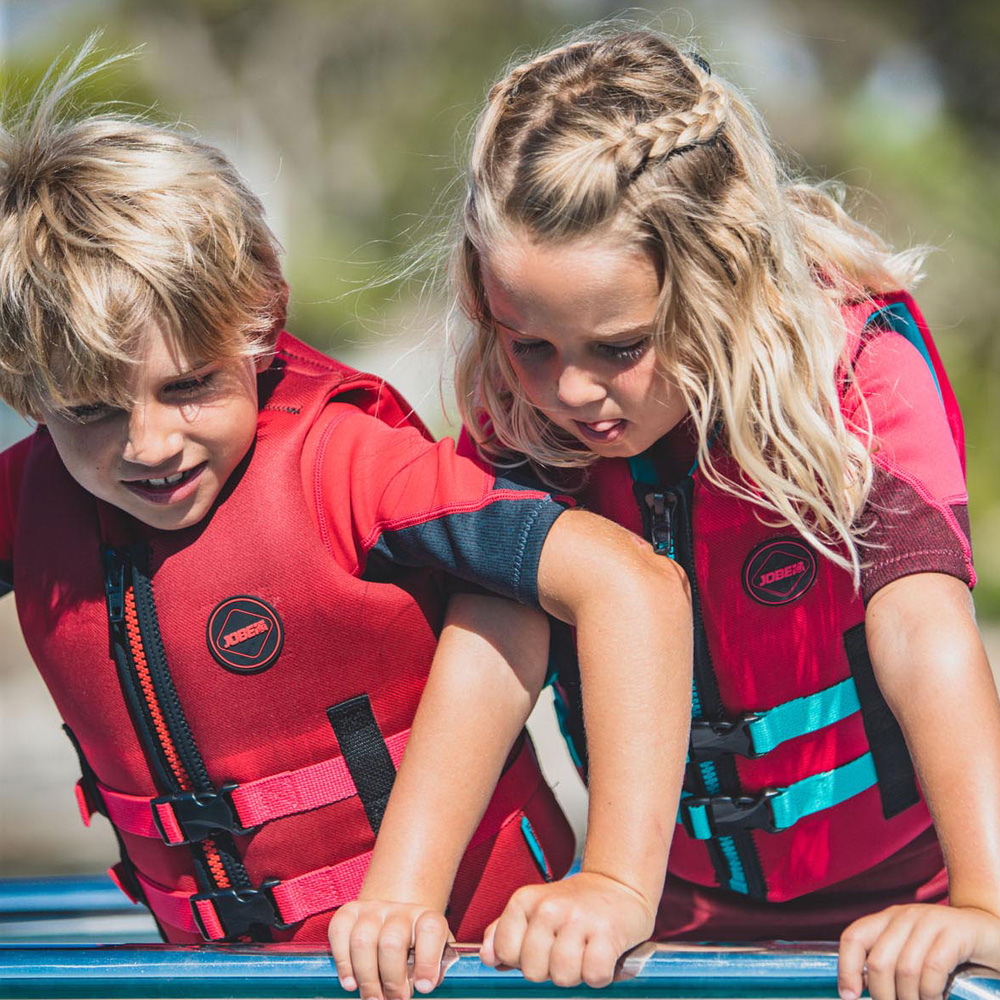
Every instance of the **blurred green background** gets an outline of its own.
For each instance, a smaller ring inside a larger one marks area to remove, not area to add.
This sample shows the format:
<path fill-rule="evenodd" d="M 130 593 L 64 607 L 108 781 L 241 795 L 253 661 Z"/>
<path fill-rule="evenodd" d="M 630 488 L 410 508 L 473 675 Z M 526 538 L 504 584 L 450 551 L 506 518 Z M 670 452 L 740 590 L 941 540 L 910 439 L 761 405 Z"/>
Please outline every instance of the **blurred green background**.
<path fill-rule="evenodd" d="M 24 92 L 62 49 L 75 49 L 93 28 L 103 27 L 105 52 L 144 46 L 138 56 L 100 78 L 94 95 L 148 108 L 162 120 L 184 123 L 227 150 L 258 192 L 284 245 L 293 298 L 290 328 L 300 337 L 396 380 L 441 433 L 453 432 L 442 415 L 438 382 L 446 297 L 425 287 L 426 267 L 408 281 L 383 284 L 444 228 L 456 195 L 466 135 L 486 89 L 512 55 L 550 44 L 584 23 L 621 14 L 691 40 L 721 74 L 737 82 L 762 110 L 777 140 L 806 172 L 850 185 L 856 214 L 900 246 L 921 243 L 936 246 L 919 299 L 938 340 L 966 415 L 973 536 L 980 578 L 976 596 L 982 616 L 1000 617 L 1000 345 L 994 333 L 1000 302 L 1000 3 L 990 2 L 771 0 L 691 0 L 682 7 L 656 5 L 630 11 L 600 0 L 13 0 L 0 4 L 0 45 L 5 89 Z M 8 413 L 0 419 L 0 444 L 24 434 L 27 426 Z"/>

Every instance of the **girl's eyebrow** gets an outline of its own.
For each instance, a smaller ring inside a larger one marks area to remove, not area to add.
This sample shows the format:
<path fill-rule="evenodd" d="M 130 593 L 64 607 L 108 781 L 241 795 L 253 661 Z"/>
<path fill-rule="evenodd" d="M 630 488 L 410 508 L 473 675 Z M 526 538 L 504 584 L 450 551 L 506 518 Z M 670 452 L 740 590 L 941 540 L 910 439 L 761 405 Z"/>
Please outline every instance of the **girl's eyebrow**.
<path fill-rule="evenodd" d="M 497 325 L 502 326 L 507 329 L 522 336 L 524 336 L 523 332 L 518 329 L 512 324 L 501 319 L 494 315 L 494 321 Z"/>
<path fill-rule="evenodd" d="M 653 326 L 648 323 L 642 323 L 632 327 L 626 328 L 607 335 L 606 340 L 611 340 L 620 338 L 641 337 L 653 335 Z M 528 336 L 513 325 L 496 316 L 493 317 L 495 323 L 521 336 Z"/>

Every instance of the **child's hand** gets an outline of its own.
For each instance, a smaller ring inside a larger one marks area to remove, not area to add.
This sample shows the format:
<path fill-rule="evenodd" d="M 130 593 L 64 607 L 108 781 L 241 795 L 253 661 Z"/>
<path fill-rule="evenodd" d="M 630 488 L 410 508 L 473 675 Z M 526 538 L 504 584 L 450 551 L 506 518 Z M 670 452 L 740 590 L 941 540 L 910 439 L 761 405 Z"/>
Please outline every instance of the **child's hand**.
<path fill-rule="evenodd" d="M 358 989 L 363 1000 L 407 1000 L 411 995 L 411 980 L 417 992 L 426 993 L 438 986 L 443 975 L 442 955 L 451 933 L 443 913 L 418 904 L 395 903 L 371 900 L 348 903 L 340 907 L 331 919 L 329 937 L 341 987 L 349 992 Z M 415 951 L 411 978 L 408 968 L 408 959 L 411 947 Z"/>
<path fill-rule="evenodd" d="M 867 987 L 873 1000 L 934 1000 L 943 996 L 949 977 L 958 966 L 969 961 L 994 966 L 1000 953 L 1000 919 L 982 909 L 923 904 L 892 907 L 857 920 L 844 931 L 840 939 L 838 985 L 841 1000 L 857 1000 L 863 989 L 863 968 L 867 962 Z"/>
<path fill-rule="evenodd" d="M 607 986 L 612 980 L 617 960 L 625 952 L 648 938 L 654 926 L 655 908 L 637 892 L 604 875 L 582 872 L 560 882 L 522 887 L 511 898 L 501 917 L 487 928 L 481 952 L 481 960 L 490 967 L 500 964 L 520 968 L 525 978 L 535 982 L 549 979 L 558 986 L 575 986 L 582 981 L 593 987 Z"/>

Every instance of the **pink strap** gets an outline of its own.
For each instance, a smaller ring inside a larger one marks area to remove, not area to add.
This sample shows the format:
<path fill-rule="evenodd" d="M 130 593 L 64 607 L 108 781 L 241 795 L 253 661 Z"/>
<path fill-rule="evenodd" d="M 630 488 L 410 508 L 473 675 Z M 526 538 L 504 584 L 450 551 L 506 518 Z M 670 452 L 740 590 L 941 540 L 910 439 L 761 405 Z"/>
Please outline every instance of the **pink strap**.
<path fill-rule="evenodd" d="M 290 771 L 239 785 L 231 797 L 244 828 L 254 827 L 277 818 L 310 810 L 354 796 L 358 792 L 342 755 L 332 759 L 294 771 Z M 398 769 L 409 735 L 409 729 L 387 738 L 386 743 L 394 766 Z"/>
<path fill-rule="evenodd" d="M 271 891 L 281 923 L 294 924 L 316 913 L 335 908 L 357 897 L 371 859 L 370 851 L 335 865 L 319 869 L 294 878 L 281 881 Z M 159 921 L 193 934 L 202 933 L 191 907 L 196 907 L 209 940 L 221 940 L 227 936 L 210 899 L 195 899 L 196 893 L 168 889 L 137 873 L 148 904 Z"/>
<path fill-rule="evenodd" d="M 357 897 L 371 859 L 371 852 L 366 852 L 335 865 L 328 866 L 276 884 L 270 891 L 282 924 L 294 924 L 315 914 L 336 908 Z M 492 799 L 470 842 L 471 848 L 493 837 L 502 829 L 521 815 L 525 804 L 541 782 L 530 740 L 526 738 L 512 765 L 502 775 Z M 166 889 L 137 872 L 148 903 L 159 921 L 192 933 L 202 933 L 191 908 L 196 906 L 209 940 L 222 940 L 226 934 L 210 899 L 194 899 L 197 893 Z"/>
<path fill-rule="evenodd" d="M 75 796 L 82 821 L 85 827 L 89 827 L 93 816 L 96 810 L 93 808 L 84 788 L 82 779 L 77 781 L 74 790 Z"/>
<path fill-rule="evenodd" d="M 298 770 L 284 772 L 238 785 L 230 796 L 240 824 L 245 830 L 282 817 L 310 810 L 349 798 L 358 793 L 343 757 L 339 756 Z M 166 843 L 173 845 L 184 843 L 185 837 L 169 803 L 163 802 L 156 803 L 148 797 L 128 795 L 98 783 L 99 789 L 109 818 L 114 826 L 126 833 L 160 839 L 160 833 L 154 821 L 152 810 L 156 810 L 167 836 Z M 389 737 L 386 742 L 393 763 L 398 769 L 409 735 L 409 729 Z"/>

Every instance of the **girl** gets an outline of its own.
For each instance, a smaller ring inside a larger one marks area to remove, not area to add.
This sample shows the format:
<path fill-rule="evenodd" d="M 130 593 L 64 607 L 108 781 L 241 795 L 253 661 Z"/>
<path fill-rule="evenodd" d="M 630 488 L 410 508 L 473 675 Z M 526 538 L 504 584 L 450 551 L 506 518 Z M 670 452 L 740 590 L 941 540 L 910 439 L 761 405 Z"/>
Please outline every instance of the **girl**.
<path fill-rule="evenodd" d="M 960 415 L 926 327 L 907 292 L 917 279 L 918 255 L 893 253 L 821 189 L 786 178 L 753 110 L 703 62 L 648 31 L 575 41 L 519 66 L 493 87 L 476 131 L 457 260 L 460 298 L 475 331 L 458 356 L 457 386 L 468 435 L 480 455 L 501 469 L 529 465 L 542 480 L 643 536 L 688 572 L 695 605 L 694 705 L 685 787 L 654 936 L 659 939 L 840 938 L 840 991 L 845 1000 L 860 996 L 866 964 L 869 990 L 880 1000 L 939 996 L 957 963 L 1000 964 L 1000 712 L 968 591 L 974 580 L 968 534 Z M 519 890 L 483 943 L 485 960 L 521 966 L 530 978 L 595 982 L 589 942 L 601 938 L 601 928 L 581 932 L 572 897 L 559 885 Z M 563 663 L 559 683 L 575 748 L 584 759 L 579 680 Z M 630 696 L 628 662 L 622 661 L 616 699 Z M 591 770 L 605 766 L 591 743 Z"/>

